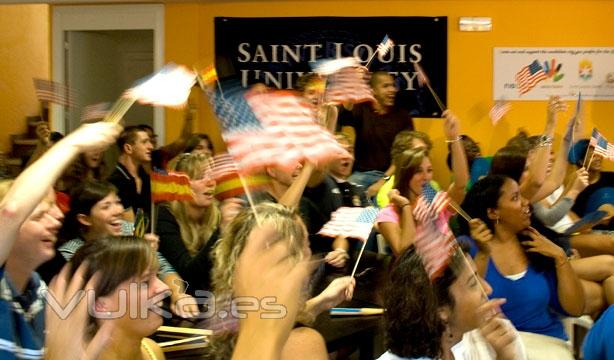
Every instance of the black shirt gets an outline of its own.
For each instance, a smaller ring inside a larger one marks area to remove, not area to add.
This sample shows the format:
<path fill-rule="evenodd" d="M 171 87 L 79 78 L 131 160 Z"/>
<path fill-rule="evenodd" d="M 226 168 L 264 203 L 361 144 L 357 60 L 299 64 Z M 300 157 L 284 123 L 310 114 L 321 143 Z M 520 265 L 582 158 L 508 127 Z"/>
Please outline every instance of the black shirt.
<path fill-rule="evenodd" d="M 368 206 L 368 202 L 363 187 L 349 182 L 338 182 L 331 176 L 327 175 L 322 183 L 315 187 L 311 188 L 306 188 L 301 199 L 300 212 L 308 230 L 309 234 L 311 248 L 314 253 L 331 251 L 332 238 L 317 235 L 318 231 L 331 219 L 331 215 L 334 211 L 343 206 L 351 207 L 362 206 Z"/>
<path fill-rule="evenodd" d="M 212 250 L 219 237 L 219 228 L 215 231 L 201 249 L 193 256 L 189 252 L 184 243 L 181 236 L 180 227 L 174 216 L 166 206 L 158 206 L 156 232 L 160 238 L 159 251 L 175 269 L 182 279 L 189 283 L 186 292 L 194 296 L 196 290 L 211 291 L 211 285 L 210 273 L 213 266 L 212 255 Z"/>
<path fill-rule="evenodd" d="M 375 170 L 386 171 L 391 163 L 390 151 L 395 137 L 401 130 L 414 130 L 413 122 L 407 110 L 398 108 L 392 108 L 390 112 L 382 115 L 375 113 L 370 103 L 362 103 L 354 105 L 351 112 L 347 111 L 342 111 L 339 116 L 339 126 L 350 126 L 354 128 L 356 134 L 354 171 L 364 171 Z"/>
<path fill-rule="evenodd" d="M 146 214 L 150 215 L 151 207 L 151 189 L 150 178 L 146 171 L 140 165 L 138 169 L 138 174 L 142 181 L 141 194 L 137 192 L 136 180 L 121 163 L 117 163 L 114 171 L 107 180 L 116 186 L 118 190 L 118 195 L 125 209 L 131 208 L 136 215 L 137 209 L 142 209 Z"/>

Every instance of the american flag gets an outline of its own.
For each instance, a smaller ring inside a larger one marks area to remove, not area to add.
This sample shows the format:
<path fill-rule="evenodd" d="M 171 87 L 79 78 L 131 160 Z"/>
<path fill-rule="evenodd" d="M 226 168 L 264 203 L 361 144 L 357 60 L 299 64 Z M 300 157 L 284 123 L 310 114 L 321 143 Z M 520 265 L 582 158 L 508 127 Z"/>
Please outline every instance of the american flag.
<path fill-rule="evenodd" d="M 225 88 L 223 96 L 211 89 L 206 89 L 213 107 L 222 129 L 222 135 L 227 145 L 228 152 L 236 162 L 242 174 L 254 173 L 268 166 L 275 166 L 287 171 L 293 171 L 301 161 L 308 160 L 313 163 L 323 165 L 333 160 L 347 155 L 347 151 L 340 146 L 331 133 L 315 122 L 315 115 L 310 104 L 293 92 L 272 90 L 260 93 L 248 92 L 237 83 L 230 83 L 230 86 L 219 86 Z"/>
<path fill-rule="evenodd" d="M 387 36 L 386 34 L 381 43 L 377 45 L 377 50 L 381 57 L 387 54 L 389 50 L 393 47 L 394 43 L 389 37 L 388 34 Z"/>
<path fill-rule="evenodd" d="M 536 59 L 529 65 L 524 67 L 517 73 L 515 77 L 519 92 L 521 95 L 526 93 L 536 86 L 539 82 L 547 78 L 547 76 L 542 67 Z"/>
<path fill-rule="evenodd" d="M 213 157 L 213 161 L 210 166 L 207 170 L 210 176 L 213 180 L 217 181 L 227 175 L 237 173 L 239 169 L 234 159 L 227 153 L 220 153 L 222 154 L 217 154 Z"/>
<path fill-rule="evenodd" d="M 502 100 L 497 100 L 491 109 L 489 113 L 489 116 L 491 120 L 493 125 L 496 125 L 511 109 L 511 105 L 508 101 Z"/>
<path fill-rule="evenodd" d="M 270 156 L 277 166 L 288 171 L 294 170 L 303 159 L 319 166 L 328 164 L 332 161 L 349 155 L 345 149 L 338 143 L 332 134 L 316 122 L 315 115 L 310 104 L 303 98 L 292 92 L 286 91 L 270 91 L 263 93 L 251 94 L 247 95 L 247 101 L 256 117 L 260 120 L 269 135 L 270 140 L 262 151 L 255 153 L 249 154 L 249 158 Z"/>
<path fill-rule="evenodd" d="M 222 130 L 222 136 L 227 146 L 229 153 L 242 171 L 247 172 L 260 169 L 266 166 L 273 165 L 274 159 L 262 152 L 274 146 L 270 144 L 275 141 L 265 130 L 251 109 L 245 97 L 246 91 L 237 83 L 230 83 L 225 89 L 223 96 L 220 92 L 215 92 L 207 87 L 202 89 L 206 91 Z"/>
<path fill-rule="evenodd" d="M 328 82 L 325 94 L 325 103 L 333 104 L 352 103 L 358 103 L 370 101 L 375 101 L 372 90 L 368 83 L 369 76 L 365 69 L 360 67 L 344 67 L 328 77 Z"/>
<path fill-rule="evenodd" d="M 35 78 L 33 79 L 36 96 L 40 102 L 48 102 L 70 107 L 74 107 L 76 104 L 74 92 L 65 85 L 53 81 Z"/>
<path fill-rule="evenodd" d="M 451 214 L 447 209 L 451 200 L 445 191 L 436 191 L 428 182 L 423 187 L 422 194 L 419 198 L 414 209 L 414 217 L 419 223 L 417 228 L 415 242 L 416 250 L 422 258 L 424 266 L 431 280 L 436 279 L 445 269 L 448 263 L 454 244 L 454 238 L 448 225 L 448 220 Z"/>
<path fill-rule="evenodd" d="M 450 232 L 445 233 L 440 231 L 437 225 L 433 222 L 428 222 L 420 225 L 415 238 L 415 245 L 417 253 L 421 256 L 424 267 L 429 277 L 432 281 L 441 275 L 449 262 L 452 251 L 453 252 L 455 243 L 454 238 Z"/>
<path fill-rule="evenodd" d="M 607 159 L 611 160 L 614 159 L 614 145 L 607 140 L 596 128 L 594 128 L 591 137 L 590 141 L 590 145 L 594 146 L 594 153 L 602 156 Z"/>
<path fill-rule="evenodd" d="M 362 241 L 367 241 L 378 213 L 377 209 L 373 207 L 341 207 L 331 214 L 331 220 L 326 223 L 318 233 L 318 234 L 330 237 L 344 236 L 350 238 L 358 239 Z"/>
<path fill-rule="evenodd" d="M 327 76 L 332 74 L 344 68 L 349 67 L 355 67 L 360 66 L 360 60 L 355 57 L 344 57 L 346 58 L 330 59 L 324 59 L 316 62 L 314 68 L 313 66 L 313 71 L 318 74 L 323 76 Z"/>
<path fill-rule="evenodd" d="M 179 66 L 171 63 L 165 66 L 158 72 L 144 79 L 137 81 L 136 85 L 124 93 L 124 97 L 133 99 L 142 104 L 150 104 L 156 106 L 165 106 L 177 108 L 181 107 L 185 105 L 189 96 L 192 87 L 196 81 L 196 74 L 192 71 L 183 66 Z"/>
<path fill-rule="evenodd" d="M 84 123 L 93 122 L 105 118 L 109 112 L 111 104 L 107 102 L 102 102 L 104 103 L 100 103 L 89 105 L 83 108 L 81 118 L 81 122 Z"/>
<path fill-rule="evenodd" d="M 418 199 L 413 211 L 414 217 L 420 224 L 433 223 L 437 226 L 442 233 L 449 234 L 450 232 L 447 222 L 449 218 L 452 214 L 447 208 L 451 200 L 446 192 L 442 191 L 436 191 L 429 183 L 425 183 L 423 187 L 422 194 Z"/>

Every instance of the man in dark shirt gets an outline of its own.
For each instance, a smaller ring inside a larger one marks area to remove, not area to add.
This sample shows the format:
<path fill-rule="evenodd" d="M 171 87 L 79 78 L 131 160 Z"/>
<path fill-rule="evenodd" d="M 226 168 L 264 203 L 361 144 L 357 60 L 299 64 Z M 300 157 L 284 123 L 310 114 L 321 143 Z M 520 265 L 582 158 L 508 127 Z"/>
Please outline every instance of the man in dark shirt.
<path fill-rule="evenodd" d="M 343 267 L 349 257 L 347 253 L 350 248 L 350 243 L 344 236 L 333 239 L 317 235 L 318 231 L 331 219 L 331 214 L 340 207 L 364 207 L 368 205 L 364 187 L 351 183 L 348 179 L 352 171 L 353 159 L 350 155 L 349 157 L 336 160 L 330 164 L 328 173 L 322 173 L 312 176 L 311 183 L 307 185 L 300 203 L 300 211 L 310 235 L 310 246 L 314 253 L 327 252 L 326 262 L 336 267 Z M 350 140 L 345 134 L 339 133 L 336 137 L 337 141 L 347 150 L 351 156 L 354 152 L 354 147 Z"/>
<path fill-rule="evenodd" d="M 147 132 L 135 126 L 129 126 L 124 129 L 117 142 L 120 152 L 118 162 L 113 173 L 109 176 L 108 181 L 112 183 L 117 187 L 119 196 L 123 205 L 127 210 L 131 209 L 134 216 L 139 208 L 149 215 L 151 208 L 151 191 L 150 178 L 142 165 L 150 161 L 153 146 Z"/>
<path fill-rule="evenodd" d="M 341 113 L 339 117 L 339 125 L 344 126 L 350 126 L 354 128 L 356 135 L 355 145 L 356 151 L 354 173 L 349 180 L 367 188 L 367 196 L 373 197 L 384 183 L 386 178 L 394 173 L 394 167 L 391 162 L 390 153 L 392 143 L 397 133 L 403 130 L 413 130 L 413 123 L 409 114 L 406 110 L 395 107 L 395 98 L 397 91 L 393 77 L 388 72 L 378 71 L 371 76 L 371 85 L 375 99 L 375 103 L 366 103 L 356 104 Z"/>

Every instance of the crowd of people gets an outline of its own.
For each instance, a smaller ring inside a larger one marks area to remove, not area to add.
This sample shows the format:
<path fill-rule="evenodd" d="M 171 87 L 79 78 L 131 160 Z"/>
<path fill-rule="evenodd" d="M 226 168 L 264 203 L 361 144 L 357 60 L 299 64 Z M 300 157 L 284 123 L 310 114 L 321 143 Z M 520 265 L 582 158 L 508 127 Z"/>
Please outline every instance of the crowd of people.
<path fill-rule="evenodd" d="M 39 131 L 42 146 L 17 179 L 0 181 L 0 339 L 0 358 L 102 359 L 162 359 L 165 355 L 151 337 L 163 322 L 213 330 L 202 356 L 213 359 L 344 359 L 354 350 L 351 346 L 332 354 L 313 321 L 324 312 L 354 298 L 358 280 L 349 274 L 362 240 L 343 235 L 331 238 L 317 234 L 340 207 L 379 207 L 366 248 L 377 252 L 377 238 L 386 243 L 382 251 L 390 260 L 385 283 L 369 291 L 381 291 L 385 341 L 380 359 L 573 359 L 562 318 L 589 315 L 595 322 L 583 346 L 584 359 L 614 359 L 614 237 L 611 206 L 600 195 L 613 189 L 612 173 L 601 171 L 603 159 L 585 137 L 581 112 L 571 118 L 556 153 L 553 149 L 556 125 L 567 104 L 553 96 L 544 111 L 545 132 L 532 137 L 522 131 L 491 157 L 484 156 L 470 136 L 461 134 L 461 122 L 450 109 L 442 113 L 445 143 L 435 144 L 426 133 L 415 130 L 409 113 L 395 105 L 395 79 L 386 72 L 374 72 L 370 78 L 374 101 L 333 107 L 321 103 L 313 75 L 300 80 L 299 92 L 312 104 L 316 119 L 332 134 L 347 154 L 324 165 L 304 161 L 294 169 L 271 166 L 263 170 L 269 181 L 255 192 L 221 201 L 216 198 L 216 181 L 211 172 L 215 150 L 207 134 L 192 134 L 190 107 L 180 139 L 159 149 L 151 126 L 122 126 L 107 122 L 88 123 L 52 143 L 49 131 Z M 433 276 L 416 240 L 425 225 L 415 211 L 425 188 L 446 192 L 453 203 L 465 210 L 471 220 L 459 216 L 453 207 L 441 209 L 456 239 L 443 270 Z M 152 203 L 151 171 L 163 169 L 188 176 L 193 199 Z M 449 174 L 433 174 L 430 149 L 447 145 Z M 570 233 L 577 220 L 601 209 L 601 219 Z M 104 151 L 115 145 L 119 153 L 116 165 L 105 163 Z M 260 301 L 245 312 L 239 306 L 247 297 Z M 316 293 L 314 283 L 332 278 Z M 451 177 L 447 190 L 440 185 Z"/>

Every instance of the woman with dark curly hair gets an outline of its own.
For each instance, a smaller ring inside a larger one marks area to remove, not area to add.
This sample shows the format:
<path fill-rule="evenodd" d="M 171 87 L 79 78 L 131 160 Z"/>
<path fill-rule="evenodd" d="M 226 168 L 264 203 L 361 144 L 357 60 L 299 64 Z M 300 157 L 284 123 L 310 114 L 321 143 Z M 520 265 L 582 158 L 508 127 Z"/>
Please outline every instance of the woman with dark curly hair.
<path fill-rule="evenodd" d="M 388 350 L 379 360 L 420 359 L 526 359 L 524 349 L 517 332 L 510 322 L 497 314 L 498 306 L 503 303 L 504 299 L 495 299 L 488 301 L 482 288 L 489 294 L 493 289 L 480 277 L 476 275 L 471 261 L 465 260 L 461 251 L 456 251 L 450 260 L 450 264 L 441 276 L 431 282 L 420 257 L 412 246 L 400 256 L 392 271 L 385 298 L 386 316 L 386 334 Z"/>
<path fill-rule="evenodd" d="M 528 200 L 522 196 L 517 182 L 508 177 L 499 175 L 489 175 L 476 183 L 469 191 L 462 206 L 473 219 L 470 224 L 472 228 L 471 234 L 481 248 L 475 258 L 479 271 L 492 286 L 494 296 L 507 298 L 507 302 L 501 307 L 504 313 L 520 332 L 530 357 L 537 359 L 573 359 L 565 342 L 567 337 L 558 314 L 577 316 L 582 315 L 585 304 L 585 297 L 582 285 L 564 250 L 531 226 L 531 213 Z M 462 227 L 467 227 L 467 222 L 461 221 Z"/>

